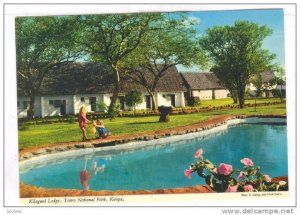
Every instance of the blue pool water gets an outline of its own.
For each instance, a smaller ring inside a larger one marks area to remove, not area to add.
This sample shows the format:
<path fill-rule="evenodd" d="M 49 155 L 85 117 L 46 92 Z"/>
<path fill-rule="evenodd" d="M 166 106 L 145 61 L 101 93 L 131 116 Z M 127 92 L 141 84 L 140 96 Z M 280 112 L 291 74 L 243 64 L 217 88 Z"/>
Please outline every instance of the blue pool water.
<path fill-rule="evenodd" d="M 243 168 L 239 160 L 245 157 L 251 158 L 255 164 L 260 165 L 262 174 L 269 174 L 271 177 L 288 175 L 287 164 L 287 131 L 285 125 L 275 125 L 239 124 L 241 125 L 230 126 L 227 130 L 204 137 L 181 141 L 134 150 L 124 151 L 96 152 L 90 155 L 80 156 L 45 163 L 33 164 L 29 170 L 21 169 L 20 174 L 20 180 L 25 183 L 37 186 L 49 188 L 83 189 L 80 180 L 80 172 L 84 167 L 86 159 L 88 169 L 95 160 L 99 165 L 106 161 L 106 167 L 104 171 L 92 176 L 89 181 L 89 186 L 91 190 L 130 190 L 172 188 L 204 184 L 204 180 L 193 173 L 192 179 L 188 179 L 184 176 L 183 172 L 189 165 L 195 161 L 193 157 L 194 152 L 199 148 L 203 148 L 205 157 L 217 165 L 222 162 L 232 164 L 234 168 Z"/>

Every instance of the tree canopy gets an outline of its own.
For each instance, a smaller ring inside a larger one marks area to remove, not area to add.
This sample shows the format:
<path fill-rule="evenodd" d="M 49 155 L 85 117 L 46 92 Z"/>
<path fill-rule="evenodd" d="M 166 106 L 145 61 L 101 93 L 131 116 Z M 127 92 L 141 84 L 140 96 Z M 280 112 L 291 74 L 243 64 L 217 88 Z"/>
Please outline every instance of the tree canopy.
<path fill-rule="evenodd" d="M 232 26 L 227 25 L 225 26 L 218 26 L 207 29 L 205 36 L 200 39 L 200 43 L 203 49 L 207 51 L 207 54 L 210 58 L 214 66 L 213 72 L 214 72 L 222 83 L 232 92 L 237 95 L 240 108 L 244 108 L 244 103 L 245 89 L 251 77 L 255 74 L 259 74 L 272 68 L 272 62 L 276 55 L 269 53 L 269 51 L 262 48 L 264 39 L 273 32 L 266 26 L 260 26 L 255 23 L 247 21 L 238 21 Z"/>
<path fill-rule="evenodd" d="M 127 56 L 122 63 L 122 67 L 126 71 L 126 75 L 134 81 L 142 85 L 148 92 L 152 99 L 152 109 L 157 109 L 156 101 L 154 95 L 159 80 L 165 75 L 167 70 L 171 67 L 173 67 L 179 64 L 189 67 L 193 65 L 205 65 L 205 59 L 198 42 L 198 35 L 196 29 L 197 23 L 182 16 L 181 18 L 175 19 L 166 18 L 155 23 L 154 29 L 147 32 L 136 49 Z"/>
<path fill-rule="evenodd" d="M 34 97 L 39 91 L 41 84 L 44 79 L 51 71 L 54 67 L 59 65 L 60 63 L 76 59 L 80 53 L 74 45 L 74 27 L 67 17 L 58 17 L 22 17 L 16 18 L 16 49 L 17 57 L 16 61 L 17 65 L 17 69 L 18 87 L 23 90 L 26 95 L 30 97 L 30 106 L 28 112 L 28 118 L 32 118 L 34 111 Z"/>
<path fill-rule="evenodd" d="M 114 90 L 113 95 L 109 109 L 112 110 L 117 100 L 120 84 L 120 63 L 125 57 L 137 48 L 146 32 L 152 27 L 153 23 L 161 18 L 160 13 L 144 13 L 142 14 L 119 14 L 95 15 L 79 16 L 77 19 L 81 26 L 81 38 L 80 42 L 85 48 L 86 53 L 87 53 L 92 61 L 97 62 L 102 62 L 110 66 L 114 74 L 115 89 Z"/>

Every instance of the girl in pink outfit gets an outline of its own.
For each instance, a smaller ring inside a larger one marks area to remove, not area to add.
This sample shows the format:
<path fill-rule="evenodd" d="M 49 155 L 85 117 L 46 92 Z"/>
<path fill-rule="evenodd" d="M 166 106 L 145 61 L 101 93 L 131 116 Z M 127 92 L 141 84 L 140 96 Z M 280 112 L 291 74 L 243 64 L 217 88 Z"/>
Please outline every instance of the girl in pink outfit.
<path fill-rule="evenodd" d="M 86 110 L 85 106 L 82 106 L 80 109 L 78 116 L 78 118 L 79 126 L 82 132 L 82 141 L 84 141 L 88 140 L 86 135 L 86 131 L 85 127 L 86 123 L 91 123 L 91 121 L 86 118 L 86 114 L 87 110 Z"/>

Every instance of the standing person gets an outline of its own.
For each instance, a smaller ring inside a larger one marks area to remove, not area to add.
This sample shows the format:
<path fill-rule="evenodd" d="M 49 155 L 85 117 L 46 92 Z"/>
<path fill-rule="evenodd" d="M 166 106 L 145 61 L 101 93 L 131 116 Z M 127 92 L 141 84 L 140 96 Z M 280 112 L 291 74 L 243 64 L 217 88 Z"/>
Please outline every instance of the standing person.
<path fill-rule="evenodd" d="M 86 123 L 91 123 L 91 121 L 86 118 L 86 113 L 87 111 L 85 106 L 82 106 L 80 109 L 78 116 L 78 118 L 79 126 L 82 132 L 82 141 L 86 141 L 88 140 L 86 135 L 86 131 L 85 127 Z"/>

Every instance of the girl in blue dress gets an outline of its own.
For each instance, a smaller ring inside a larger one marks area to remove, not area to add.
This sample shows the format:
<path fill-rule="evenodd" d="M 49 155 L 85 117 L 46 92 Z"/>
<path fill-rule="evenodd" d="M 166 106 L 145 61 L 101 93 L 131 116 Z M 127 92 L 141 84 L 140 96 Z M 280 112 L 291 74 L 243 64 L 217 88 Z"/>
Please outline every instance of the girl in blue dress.
<path fill-rule="evenodd" d="M 99 138 L 105 138 L 111 135 L 111 132 L 107 130 L 104 126 L 103 120 L 97 120 L 96 123 L 95 127 L 98 132 L 99 136 Z"/>

